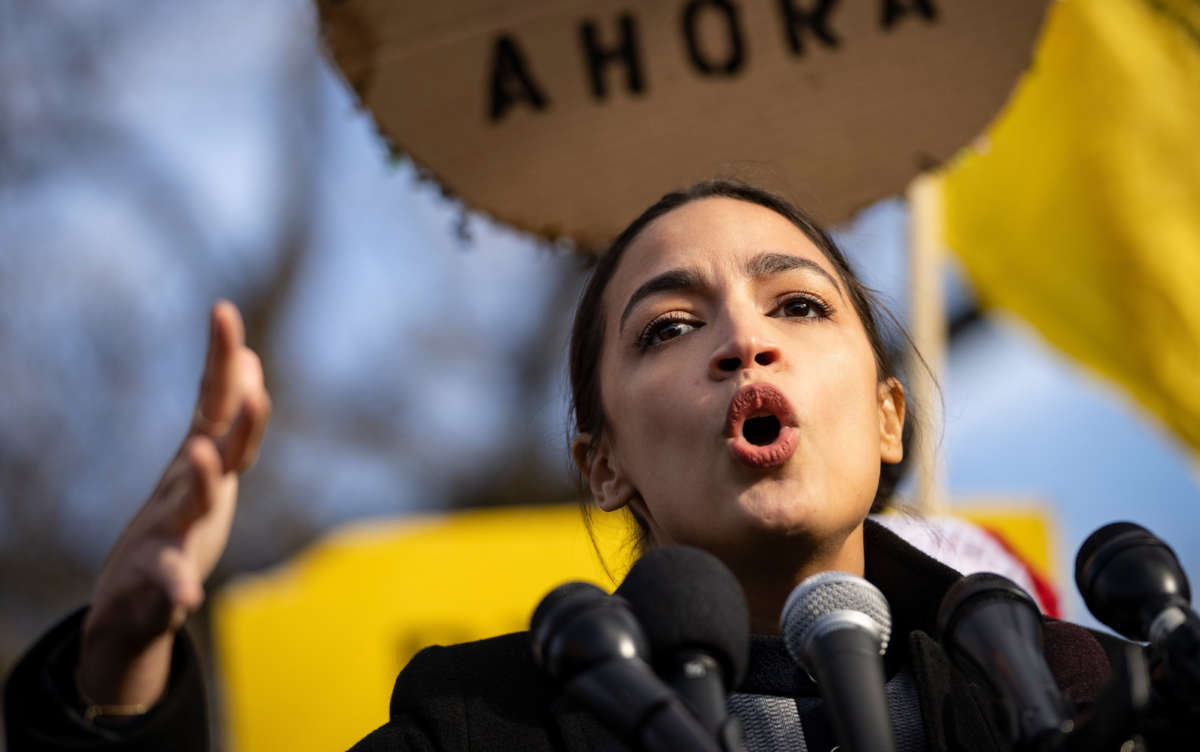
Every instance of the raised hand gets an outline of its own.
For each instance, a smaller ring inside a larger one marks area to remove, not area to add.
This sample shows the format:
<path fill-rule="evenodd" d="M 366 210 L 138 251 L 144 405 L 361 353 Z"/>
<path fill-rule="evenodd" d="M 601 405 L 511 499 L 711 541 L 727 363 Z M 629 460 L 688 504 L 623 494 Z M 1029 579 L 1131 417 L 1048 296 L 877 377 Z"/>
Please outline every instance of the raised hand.
<path fill-rule="evenodd" d="M 235 305 L 221 300 L 212 307 L 209 349 L 192 425 L 180 449 L 153 492 L 123 532 L 102 567 L 83 628 L 77 684 L 88 701 L 112 708 L 115 713 L 130 714 L 155 703 L 166 687 L 175 632 L 204 599 L 203 585 L 227 544 L 236 505 L 239 474 L 254 462 L 271 410 L 258 355 L 244 345 L 244 326 Z"/>

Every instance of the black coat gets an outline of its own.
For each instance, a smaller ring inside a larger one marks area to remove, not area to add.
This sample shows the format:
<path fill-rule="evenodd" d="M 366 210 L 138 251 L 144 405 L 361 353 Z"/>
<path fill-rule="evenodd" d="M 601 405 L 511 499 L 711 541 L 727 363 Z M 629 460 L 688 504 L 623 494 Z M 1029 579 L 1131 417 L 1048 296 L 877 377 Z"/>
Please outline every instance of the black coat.
<path fill-rule="evenodd" d="M 520 750 L 526 752 L 611 749 L 619 746 L 589 713 L 573 704 L 533 666 L 528 632 L 447 647 L 433 646 L 418 653 L 398 677 L 391 700 L 389 721 L 354 746 L 356 752 L 398 752 L 402 750 Z M 70 676 L 77 658 L 81 611 L 46 634 L 25 656 L 9 678 L 4 696 L 9 750 L 208 750 L 203 681 L 187 639 L 177 640 L 169 689 L 163 700 L 142 719 L 120 729 L 100 728 L 83 720 Z M 866 575 L 887 597 L 892 610 L 893 636 L 884 662 L 890 675 L 907 665 L 916 683 L 926 738 L 932 750 L 1000 751 L 1008 748 L 997 726 L 994 696 L 955 669 L 934 637 L 936 612 L 946 590 L 959 578 L 958 573 L 921 553 L 883 527 L 869 520 L 865 529 Z M 1045 624 L 1045 653 L 1056 680 L 1070 700 L 1086 708 L 1110 671 L 1106 650 L 1121 650 L 1121 641 L 1050 619 Z M 787 660 L 780 639 L 759 636 L 752 643 L 751 666 L 742 691 L 796 696 L 817 694 L 815 686 Z"/>
<path fill-rule="evenodd" d="M 356 744 L 353 752 L 398 752 L 402 750 L 566 750 L 577 751 L 622 748 L 588 713 L 573 704 L 544 679 L 531 660 L 529 633 L 523 632 L 455 646 L 427 648 L 416 655 L 398 678 L 391 698 L 390 721 Z M 936 613 L 946 591 L 961 575 L 919 551 L 882 526 L 868 520 L 865 530 L 866 578 L 879 587 L 890 603 L 894 636 L 884 660 L 889 677 L 905 665 L 912 671 L 918 694 L 926 738 L 932 750 L 999 751 L 1009 748 L 997 725 L 995 697 L 955 668 L 934 638 Z M 1045 653 L 1055 679 L 1066 695 L 1081 711 L 1090 704 L 1111 669 L 1105 648 L 1116 651 L 1125 643 L 1062 621 L 1048 620 L 1044 623 Z M 818 688 L 793 664 L 779 638 L 756 636 L 751 645 L 751 668 L 739 689 L 750 693 L 801 696 L 818 696 Z"/>

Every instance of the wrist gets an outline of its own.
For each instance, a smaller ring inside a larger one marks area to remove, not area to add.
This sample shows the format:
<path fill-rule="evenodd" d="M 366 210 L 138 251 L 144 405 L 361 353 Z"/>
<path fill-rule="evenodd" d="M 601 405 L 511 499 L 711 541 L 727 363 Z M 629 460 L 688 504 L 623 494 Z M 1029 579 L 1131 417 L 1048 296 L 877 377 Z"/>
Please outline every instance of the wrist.
<path fill-rule="evenodd" d="M 121 725 L 132 722 L 147 712 L 150 706 L 142 703 L 112 705 L 100 703 L 92 699 L 83 689 L 77 671 L 74 681 L 78 707 L 83 711 L 85 721 L 89 723 L 99 723 L 103 725 Z"/>
<path fill-rule="evenodd" d="M 85 630 L 82 639 L 79 662 L 75 675 L 75 685 L 85 711 L 95 716 L 126 716 L 143 714 L 161 698 L 167 687 L 175 635 L 172 631 L 158 636 L 136 649 Z"/>

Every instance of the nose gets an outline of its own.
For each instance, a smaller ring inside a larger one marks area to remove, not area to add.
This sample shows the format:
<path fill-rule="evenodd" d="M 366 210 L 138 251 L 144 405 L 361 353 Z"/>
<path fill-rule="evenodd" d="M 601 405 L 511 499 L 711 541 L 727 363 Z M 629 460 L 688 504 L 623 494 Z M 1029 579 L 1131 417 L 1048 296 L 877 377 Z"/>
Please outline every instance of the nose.
<path fill-rule="evenodd" d="M 717 348 L 710 359 L 709 376 L 716 380 L 724 379 L 741 371 L 756 366 L 769 366 L 778 362 L 783 357 L 780 349 L 764 328 L 757 328 L 743 325 L 733 327 L 729 335 Z"/>

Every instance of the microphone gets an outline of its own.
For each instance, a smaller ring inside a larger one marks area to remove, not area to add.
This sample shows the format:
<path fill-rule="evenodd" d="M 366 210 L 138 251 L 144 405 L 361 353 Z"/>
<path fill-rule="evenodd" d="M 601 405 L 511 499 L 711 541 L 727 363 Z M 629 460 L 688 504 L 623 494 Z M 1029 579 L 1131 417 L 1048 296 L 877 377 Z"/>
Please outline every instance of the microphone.
<path fill-rule="evenodd" d="M 1103 526 L 1091 534 L 1081 547 L 1076 559 L 1076 584 L 1090 611 L 1102 622 L 1127 638 L 1151 643 L 1150 667 L 1157 710 L 1175 718 L 1186 718 L 1189 725 L 1200 718 L 1200 618 L 1190 605 L 1190 586 L 1176 555 L 1168 545 L 1145 528 L 1130 522 L 1117 522 Z"/>
<path fill-rule="evenodd" d="M 1145 528 L 1130 522 L 1114 522 L 1099 528 L 1086 539 L 1076 557 L 1075 580 L 1086 605 L 1096 618 L 1127 638 L 1144 642 L 1159 642 L 1186 621 L 1189 614 L 1193 616 L 1189 583 L 1175 554 L 1163 541 Z"/>
<path fill-rule="evenodd" d="M 646 662 L 649 650 L 647 640 L 626 602 L 588 583 L 571 581 L 552 590 L 537 606 L 531 620 L 533 658 L 536 664 L 564 686 L 565 693 L 592 711 L 604 726 L 632 745 L 651 752 L 685 749 L 720 752 L 716 744 L 692 718 L 674 694 L 654 674 Z"/>
<path fill-rule="evenodd" d="M 654 666 L 703 726 L 728 751 L 745 748 L 739 720 L 727 711 L 727 694 L 743 677 L 748 663 L 749 639 L 749 615 L 743 590 L 731 571 L 718 559 L 707 552 L 687 546 L 662 546 L 649 551 L 635 563 L 616 593 L 628 601 L 648 637 Z"/>
<path fill-rule="evenodd" d="M 991 573 L 979 573 L 962 578 L 947 591 L 936 616 L 939 638 L 956 664 L 992 687 L 1000 696 L 1010 711 L 1006 720 L 1010 740 L 1020 746 L 1054 748 L 1073 727 L 1073 710 L 1063 697 L 1048 667 L 1043 652 L 1043 638 L 1040 613 L 1034 601 L 1024 590 L 1007 578 Z"/>
<path fill-rule="evenodd" d="M 894 752 L 895 745 L 886 703 L 882 658 L 890 638 L 891 620 L 887 601 L 879 590 L 864 579 L 845 572 L 830 571 L 813 575 L 799 584 L 788 597 L 781 616 L 781 626 L 787 647 L 794 660 L 815 679 L 828 709 L 841 748 L 849 752 Z"/>

